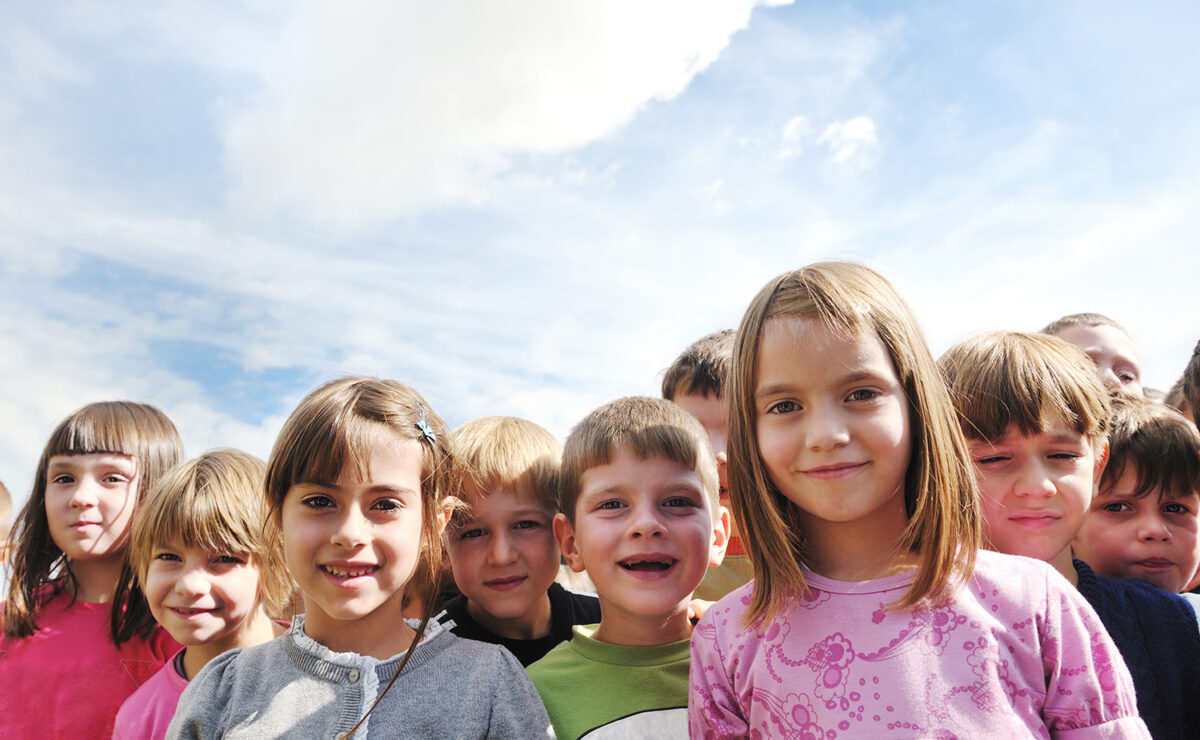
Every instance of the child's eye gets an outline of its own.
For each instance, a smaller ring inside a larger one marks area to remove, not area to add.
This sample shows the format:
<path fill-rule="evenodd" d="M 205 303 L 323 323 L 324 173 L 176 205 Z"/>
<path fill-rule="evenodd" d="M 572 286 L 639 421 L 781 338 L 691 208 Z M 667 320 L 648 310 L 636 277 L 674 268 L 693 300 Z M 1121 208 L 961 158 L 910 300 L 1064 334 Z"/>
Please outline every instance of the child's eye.
<path fill-rule="evenodd" d="M 1126 502 L 1120 501 L 1110 502 L 1101 505 L 1101 510 L 1111 513 L 1123 513 L 1132 511 L 1132 507 Z"/>
<path fill-rule="evenodd" d="M 154 559 L 159 561 L 174 562 L 180 562 L 181 558 L 176 554 L 169 552 L 162 552 L 155 555 Z"/>
<path fill-rule="evenodd" d="M 1160 507 L 1163 513 L 1178 515 L 1182 514 L 1185 515 L 1191 513 L 1189 509 L 1183 504 L 1176 502 L 1169 502 Z"/>
<path fill-rule="evenodd" d="M 128 480 L 125 476 L 118 474 L 111 474 L 104 476 L 103 481 L 107 483 L 113 483 L 118 484 L 127 482 Z"/>
<path fill-rule="evenodd" d="M 74 482 L 74 477 L 68 474 L 60 474 L 51 478 L 51 483 L 59 485 L 66 485 Z"/>
<path fill-rule="evenodd" d="M 872 400 L 881 395 L 880 392 L 874 389 L 866 388 L 853 390 L 846 399 L 850 401 L 867 401 Z"/>
<path fill-rule="evenodd" d="M 784 400 L 773 404 L 768 407 L 766 413 L 771 414 L 785 414 L 794 412 L 799 410 L 800 406 L 794 401 L 788 400 Z"/>
<path fill-rule="evenodd" d="M 381 499 L 372 504 L 372 509 L 379 511 L 395 511 L 403 508 L 403 504 L 399 500 L 392 498 L 384 498 L 386 499 Z"/>
<path fill-rule="evenodd" d="M 624 507 L 624 503 L 618 500 L 608 500 L 600 503 L 596 508 L 599 510 L 616 510 Z"/>
<path fill-rule="evenodd" d="M 1057 453 L 1051 453 L 1048 458 L 1059 460 L 1074 460 L 1082 456 L 1078 453 L 1064 452 L 1059 452 Z"/>
<path fill-rule="evenodd" d="M 483 529 L 478 527 L 462 530 L 457 535 L 459 539 L 473 539 L 482 537 L 485 533 Z"/>
<path fill-rule="evenodd" d="M 513 525 L 513 529 L 524 530 L 529 530 L 539 528 L 543 526 L 542 523 L 534 520 L 522 520 Z"/>
<path fill-rule="evenodd" d="M 213 559 L 214 564 L 215 563 L 226 565 L 236 565 L 243 564 L 246 560 L 245 558 L 233 555 L 222 555 Z"/>
<path fill-rule="evenodd" d="M 336 505 L 330 496 L 322 494 L 315 494 L 307 497 L 301 500 L 301 505 L 309 508 L 318 509 L 332 508 Z"/>
<path fill-rule="evenodd" d="M 694 507 L 697 505 L 695 501 L 688 497 L 684 496 L 674 496 L 667 499 L 663 502 L 663 506 L 668 507 Z"/>
<path fill-rule="evenodd" d="M 1000 463 L 1008 460 L 1008 456 L 998 455 L 987 455 L 989 456 L 979 457 L 974 460 L 975 464 L 981 466 Z"/>

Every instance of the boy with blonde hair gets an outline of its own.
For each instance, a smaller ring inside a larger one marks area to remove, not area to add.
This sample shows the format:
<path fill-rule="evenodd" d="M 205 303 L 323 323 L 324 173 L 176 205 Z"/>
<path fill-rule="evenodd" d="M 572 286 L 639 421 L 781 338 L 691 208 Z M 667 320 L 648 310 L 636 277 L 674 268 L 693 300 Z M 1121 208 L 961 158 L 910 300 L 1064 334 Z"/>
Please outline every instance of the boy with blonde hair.
<path fill-rule="evenodd" d="M 603 606 L 600 625 L 575 628 L 575 636 L 529 667 L 529 674 L 542 697 L 558 738 L 571 740 L 602 728 L 607 737 L 687 737 L 691 623 L 688 613 L 691 596 L 710 565 L 720 565 L 728 533 L 728 513 L 718 502 L 716 462 L 703 428 L 693 417 L 665 399 L 623 398 L 594 410 L 573 429 L 564 447 L 560 509 L 554 521 L 555 536 L 569 565 L 577 571 L 587 568 Z"/>
<path fill-rule="evenodd" d="M 678 405 L 698 420 L 708 435 L 717 461 L 720 504 L 728 508 L 730 504 L 727 486 L 727 459 L 728 417 L 725 390 L 730 371 L 735 333 L 732 329 L 707 334 L 687 347 L 665 371 L 662 386 L 662 397 Z M 716 601 L 753 578 L 753 568 L 742 542 L 738 525 L 731 512 L 731 533 L 722 565 L 710 569 L 696 591 L 695 598 L 707 601 Z"/>
<path fill-rule="evenodd" d="M 450 434 L 450 444 L 461 482 L 459 497 L 464 506 L 453 515 L 443 535 L 455 582 L 462 594 L 447 603 L 442 621 L 461 637 L 503 645 L 525 666 L 541 658 L 557 644 L 572 638 L 572 626 L 600 621 L 600 604 L 595 596 L 570 592 L 554 581 L 561 556 L 551 527 L 557 509 L 557 488 L 561 449 L 551 433 L 531 422 L 513 417 L 488 417 L 468 422 Z"/>
<path fill-rule="evenodd" d="M 1200 706 L 1190 697 L 1191 687 L 1200 685 L 1200 635 L 1194 611 L 1184 600 L 1141 581 L 1113 579 L 1096 573 L 1082 560 L 1072 558 L 1071 543 L 1087 520 L 1094 490 L 1108 459 L 1109 396 L 1088 360 L 1078 349 L 1055 337 L 1014 332 L 993 332 L 969 339 L 950 349 L 940 360 L 976 470 L 987 546 L 997 551 L 1039 559 L 1050 563 L 1078 589 L 1098 614 L 1119 649 L 1134 679 L 1139 711 L 1154 738 L 1185 738 L 1200 724 Z"/>
<path fill-rule="evenodd" d="M 1094 364 L 1104 386 L 1111 390 L 1142 398 L 1144 392 L 1141 382 L 1141 366 L 1130 335 L 1121 325 L 1106 316 L 1096 313 L 1078 313 L 1064 316 L 1052 322 L 1042 329 L 1041 333 L 1057 337 L 1081 349 Z"/>

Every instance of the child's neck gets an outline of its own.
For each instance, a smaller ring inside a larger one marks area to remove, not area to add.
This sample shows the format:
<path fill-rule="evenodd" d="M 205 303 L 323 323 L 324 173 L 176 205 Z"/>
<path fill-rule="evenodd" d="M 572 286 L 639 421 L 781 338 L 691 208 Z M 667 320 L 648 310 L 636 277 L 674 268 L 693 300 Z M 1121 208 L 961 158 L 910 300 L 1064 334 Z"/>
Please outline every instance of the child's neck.
<path fill-rule="evenodd" d="M 83 561 L 76 560 L 70 561 L 70 571 L 71 577 L 67 579 L 66 588 L 71 595 L 80 602 L 96 604 L 112 602 L 120 575 L 123 561 L 120 556 L 100 559 Z"/>
<path fill-rule="evenodd" d="M 269 618 L 261 606 L 247 620 L 239 630 L 225 638 L 198 645 L 186 646 L 183 656 L 184 677 L 190 681 L 212 659 L 231 649 L 252 647 L 269 641 L 283 633 L 284 628 Z"/>
<path fill-rule="evenodd" d="M 497 618 L 484 611 L 473 601 L 467 600 L 466 608 L 469 615 L 481 626 L 493 634 L 506 639 L 517 640 L 533 640 L 546 637 L 550 634 L 552 625 L 552 615 L 549 595 L 545 593 L 527 613 L 514 618 Z"/>
<path fill-rule="evenodd" d="M 662 645 L 691 638 L 692 625 L 688 615 L 687 602 L 670 614 L 649 616 L 631 614 L 608 605 L 601 599 L 601 623 L 592 637 L 597 641 L 626 646 L 645 646 Z"/>
<path fill-rule="evenodd" d="M 918 563 L 916 553 L 900 551 L 899 542 L 907 522 L 901 517 L 890 530 L 893 536 L 880 536 L 878 526 L 865 531 L 850 524 L 835 524 L 827 522 L 818 522 L 805 527 L 804 557 L 806 565 L 813 571 L 829 579 L 847 582 L 860 582 L 887 577 L 910 569 Z"/>
<path fill-rule="evenodd" d="M 1078 587 L 1078 574 L 1075 569 L 1073 562 L 1073 554 L 1072 549 L 1069 545 L 1058 555 L 1047 561 L 1074 586 Z"/>
<path fill-rule="evenodd" d="M 322 612 L 307 610 L 303 631 L 312 639 L 335 652 L 348 652 L 383 660 L 387 660 L 409 649 L 416 634 L 414 629 L 403 620 L 402 594 L 398 593 L 395 597 L 365 616 L 350 620 L 336 619 Z"/>

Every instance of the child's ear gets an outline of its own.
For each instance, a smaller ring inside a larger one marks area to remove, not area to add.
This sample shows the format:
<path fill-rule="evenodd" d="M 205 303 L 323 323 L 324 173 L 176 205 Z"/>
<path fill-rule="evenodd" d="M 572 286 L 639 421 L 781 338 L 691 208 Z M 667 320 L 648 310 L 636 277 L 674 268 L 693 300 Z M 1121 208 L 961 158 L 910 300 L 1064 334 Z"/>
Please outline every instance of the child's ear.
<path fill-rule="evenodd" d="M 731 516 L 727 507 L 722 505 L 718 507 L 714 523 L 713 534 L 713 542 L 710 548 L 709 567 L 715 567 L 721 565 L 730 539 L 731 523 Z"/>
<path fill-rule="evenodd" d="M 564 559 L 573 572 L 583 572 L 586 567 L 577 546 L 574 528 L 565 514 L 559 513 L 554 516 L 552 524 L 553 534 Z"/>

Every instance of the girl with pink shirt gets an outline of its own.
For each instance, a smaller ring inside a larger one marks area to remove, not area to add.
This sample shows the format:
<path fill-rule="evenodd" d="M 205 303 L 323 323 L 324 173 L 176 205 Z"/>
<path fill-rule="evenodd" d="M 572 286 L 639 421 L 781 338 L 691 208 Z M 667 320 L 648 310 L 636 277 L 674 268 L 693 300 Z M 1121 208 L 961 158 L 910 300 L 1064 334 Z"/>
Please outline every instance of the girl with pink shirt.
<path fill-rule="evenodd" d="M 729 486 L 736 519 L 741 522 L 756 578 L 710 608 L 693 633 L 689 720 L 692 737 L 1146 737 L 1127 668 L 1093 610 L 1057 572 L 1040 561 L 979 551 L 980 521 L 974 477 L 951 401 L 914 317 L 888 281 L 867 267 L 846 263 L 819 263 L 777 277 L 754 298 L 737 332 L 730 392 Z"/>
<path fill-rule="evenodd" d="M 0 638 L 0 737 L 79 738 L 109 738 L 119 705 L 163 664 L 179 647 L 144 610 L 144 596 L 135 588 L 114 599 L 123 563 L 130 521 L 142 493 L 182 456 L 182 443 L 172 422 L 157 408 L 133 402 L 92 403 L 73 413 L 55 429 L 39 460 L 33 491 L 19 518 L 19 527 L 13 536 L 12 576 L 7 600 L 3 606 L 3 634 Z M 128 611 L 143 615 L 126 639 L 116 639 L 114 622 Z"/>
<path fill-rule="evenodd" d="M 282 544 L 264 493 L 265 462 L 236 449 L 213 450 L 166 473 L 135 514 L 128 551 L 130 566 L 121 588 L 140 586 L 155 620 L 185 647 L 125 701 L 117 715 L 113 735 L 114 740 L 159 740 L 165 736 L 179 699 L 189 680 L 215 657 L 231 649 L 249 647 L 269 641 L 283 633 L 287 625 L 274 622 L 269 615 L 280 613 L 294 588 L 284 563 Z M 136 627 L 136 619 L 118 623 L 118 635 Z"/>

